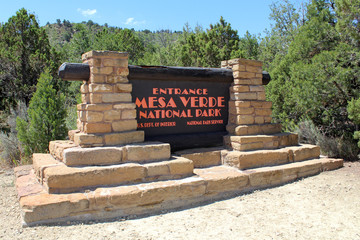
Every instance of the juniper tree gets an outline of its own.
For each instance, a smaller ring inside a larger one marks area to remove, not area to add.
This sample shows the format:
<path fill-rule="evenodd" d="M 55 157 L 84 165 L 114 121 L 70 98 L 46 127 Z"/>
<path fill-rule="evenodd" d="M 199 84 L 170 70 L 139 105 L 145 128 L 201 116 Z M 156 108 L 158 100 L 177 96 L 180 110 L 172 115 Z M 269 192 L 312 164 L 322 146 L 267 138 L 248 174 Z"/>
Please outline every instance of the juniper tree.
<path fill-rule="evenodd" d="M 47 152 L 48 145 L 49 141 L 57 139 L 64 139 L 67 131 L 65 123 L 66 112 L 64 103 L 65 99 L 62 93 L 57 93 L 51 84 L 52 80 L 51 74 L 47 70 L 41 74 L 36 87 L 36 91 L 30 101 L 28 112 L 28 121 L 18 118 L 17 123 L 18 138 L 23 145 L 25 157 L 29 157 L 33 152 Z"/>

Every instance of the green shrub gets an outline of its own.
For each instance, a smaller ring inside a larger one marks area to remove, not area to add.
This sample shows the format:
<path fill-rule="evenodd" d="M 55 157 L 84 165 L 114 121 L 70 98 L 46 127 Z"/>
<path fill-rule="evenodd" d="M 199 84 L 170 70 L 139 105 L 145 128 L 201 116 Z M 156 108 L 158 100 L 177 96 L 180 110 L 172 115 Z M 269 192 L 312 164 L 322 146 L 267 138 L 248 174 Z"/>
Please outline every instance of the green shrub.
<path fill-rule="evenodd" d="M 360 124 L 360 98 L 356 100 L 354 99 L 353 99 L 349 102 L 348 103 L 348 109 L 347 107 L 348 115 L 349 119 L 353 120 L 355 123 L 356 124 Z M 354 139 L 359 139 L 358 146 L 360 149 L 360 131 L 355 131 L 354 134 Z"/>
<path fill-rule="evenodd" d="M 308 121 L 302 121 L 297 127 L 295 131 L 299 134 L 299 138 L 301 143 L 307 143 L 316 145 L 320 146 L 321 150 L 321 154 L 324 155 L 335 158 L 342 158 L 346 160 L 353 161 L 359 160 L 358 159 L 359 150 L 353 140 L 348 136 L 344 135 L 340 137 L 334 138 L 327 136 L 323 133 L 316 127 L 312 121 L 306 120 Z"/>
<path fill-rule="evenodd" d="M 30 102 L 28 111 L 28 121 L 27 121 L 18 117 L 16 123 L 17 135 L 24 149 L 24 157 L 30 157 L 33 152 L 47 152 L 49 141 L 57 139 L 64 139 L 67 133 L 67 129 L 65 123 L 66 111 L 64 102 L 65 100 L 63 94 L 56 92 L 51 83 L 53 81 L 49 71 L 46 71 L 41 74 L 37 84 L 37 89 Z"/>
<path fill-rule="evenodd" d="M 2 115 L 6 120 L 3 121 L 6 125 L 5 131 L 0 131 L 0 159 L 1 163 L 8 167 L 13 167 L 25 162 L 20 161 L 23 150 L 20 142 L 17 137 L 16 125 L 16 121 L 17 117 L 24 118 L 22 119 L 27 119 L 27 108 L 25 102 L 18 102 L 16 109 L 10 109 L 10 113 L 8 116 Z"/>
<path fill-rule="evenodd" d="M 17 138 L 16 134 L 9 132 L 11 133 L 0 132 L 0 159 L 1 163 L 9 167 L 11 167 L 16 166 L 20 164 L 20 159 L 22 152 L 21 144 L 20 143 Z"/>

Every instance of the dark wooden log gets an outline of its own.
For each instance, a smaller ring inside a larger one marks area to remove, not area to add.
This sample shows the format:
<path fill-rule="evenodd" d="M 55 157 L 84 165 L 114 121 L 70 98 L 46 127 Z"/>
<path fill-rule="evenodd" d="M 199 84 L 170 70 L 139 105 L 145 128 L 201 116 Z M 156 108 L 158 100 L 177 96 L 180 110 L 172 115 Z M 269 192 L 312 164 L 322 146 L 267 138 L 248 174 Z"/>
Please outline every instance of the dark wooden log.
<path fill-rule="evenodd" d="M 74 81 L 88 81 L 90 76 L 90 68 L 88 64 L 76 63 L 63 63 L 59 68 L 58 73 L 59 77 L 63 79 L 63 80 Z"/>
<path fill-rule="evenodd" d="M 228 69 L 214 68 L 206 68 L 184 67 L 151 66 L 139 66 L 129 65 L 129 79 L 149 79 L 164 80 L 171 79 L 172 81 L 181 80 L 185 79 L 191 81 L 208 81 L 233 82 L 232 70 Z M 88 64 L 76 63 L 63 63 L 59 68 L 58 74 L 62 79 L 72 81 L 79 81 L 88 80 L 90 76 L 90 69 Z M 263 70 L 263 80 L 262 78 L 263 85 L 267 85 L 271 79 L 269 73 Z"/>

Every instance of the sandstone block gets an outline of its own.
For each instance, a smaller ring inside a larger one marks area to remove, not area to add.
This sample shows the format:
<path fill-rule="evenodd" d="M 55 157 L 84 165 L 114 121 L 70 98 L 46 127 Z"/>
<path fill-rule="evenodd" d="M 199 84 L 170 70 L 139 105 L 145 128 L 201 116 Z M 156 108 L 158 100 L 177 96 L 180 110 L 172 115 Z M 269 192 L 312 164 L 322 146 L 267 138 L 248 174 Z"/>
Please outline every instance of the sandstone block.
<path fill-rule="evenodd" d="M 19 199 L 27 196 L 37 194 L 46 193 L 45 189 L 42 186 L 37 179 L 33 171 L 29 170 L 26 175 L 18 176 L 16 178 L 15 187 L 16 185 L 17 194 Z M 32 165 L 27 165 L 30 166 Z"/>
<path fill-rule="evenodd" d="M 265 122 L 264 117 L 262 116 L 255 116 L 255 124 L 264 124 Z"/>
<path fill-rule="evenodd" d="M 195 169 L 194 172 L 202 178 L 204 179 L 207 184 L 206 192 L 207 194 L 218 193 L 222 193 L 235 191 L 239 191 L 243 189 L 248 185 L 249 179 L 247 174 L 242 173 L 236 169 L 225 166 L 216 166 L 209 169 Z"/>
<path fill-rule="evenodd" d="M 259 108 L 271 108 L 272 106 L 272 102 L 268 101 L 251 101 L 250 104 L 252 107 Z"/>
<path fill-rule="evenodd" d="M 108 75 L 112 73 L 113 73 L 113 67 L 90 67 L 90 71 L 95 74 L 101 74 Z"/>
<path fill-rule="evenodd" d="M 145 166 L 147 170 L 147 177 L 153 177 L 170 175 L 170 171 L 168 166 L 167 161 L 162 161 L 164 162 L 157 162 L 146 164 Z"/>
<path fill-rule="evenodd" d="M 237 115 L 242 114 L 249 115 L 253 114 L 255 110 L 253 109 L 255 108 L 244 108 L 236 107 L 232 107 L 230 108 L 229 109 L 229 113 L 232 114 Z"/>
<path fill-rule="evenodd" d="M 123 92 L 128 93 L 132 92 L 132 84 L 131 84 L 120 83 L 116 84 L 114 88 L 115 92 Z"/>
<path fill-rule="evenodd" d="M 257 100 L 264 100 L 265 102 L 266 98 L 265 92 L 257 92 Z"/>
<path fill-rule="evenodd" d="M 257 93 L 247 92 L 249 93 L 239 93 L 235 92 L 237 93 L 232 93 L 230 94 L 231 100 L 256 100 L 258 98 Z"/>
<path fill-rule="evenodd" d="M 117 103 L 119 104 L 114 104 L 114 107 L 112 108 L 121 110 L 126 109 L 135 109 L 136 107 L 135 103 Z"/>
<path fill-rule="evenodd" d="M 103 121 L 104 117 L 104 114 L 102 112 L 90 111 L 86 111 L 86 116 L 85 121 L 89 123 L 94 123 Z M 83 121 L 82 118 L 81 120 Z"/>
<path fill-rule="evenodd" d="M 87 52 L 82 55 L 82 60 L 85 61 L 91 59 L 105 59 L 109 58 L 122 59 L 127 60 L 128 56 L 128 53 L 126 52 L 108 51 L 101 51 L 93 50 L 88 52 Z"/>
<path fill-rule="evenodd" d="M 320 147 L 318 146 L 306 144 L 305 144 L 300 145 L 302 146 L 289 148 L 290 150 L 291 159 L 295 162 L 310 159 L 319 158 L 320 154 Z"/>
<path fill-rule="evenodd" d="M 90 96 L 89 99 L 90 99 L 89 102 L 86 103 L 96 104 L 103 103 L 102 99 L 103 95 L 104 94 L 98 93 L 90 93 L 89 96 Z"/>
<path fill-rule="evenodd" d="M 45 154 L 35 153 L 33 156 L 32 161 L 33 159 L 33 166 L 34 172 L 36 176 L 40 181 L 41 184 L 42 182 L 44 169 L 51 167 L 55 167 L 61 165 L 61 162 L 60 162 L 56 160 L 49 154 Z"/>
<path fill-rule="evenodd" d="M 251 92 L 263 92 L 265 91 L 264 86 L 260 85 L 250 85 L 249 88 Z"/>
<path fill-rule="evenodd" d="M 51 155 L 60 160 L 64 159 L 63 158 L 63 151 L 68 148 L 71 148 L 76 146 L 73 141 L 63 140 L 58 140 L 54 141 L 50 141 L 49 144 L 49 151 Z"/>
<path fill-rule="evenodd" d="M 254 84 L 252 80 L 251 79 L 247 79 L 235 78 L 234 80 L 234 84 L 239 85 L 249 85 Z"/>
<path fill-rule="evenodd" d="M 129 75 L 129 69 L 126 67 L 119 67 L 117 68 L 116 69 L 116 74 L 120 76 L 124 76 L 125 77 Z"/>
<path fill-rule="evenodd" d="M 125 102 L 130 102 L 132 101 L 131 94 L 127 93 L 106 93 L 102 95 L 102 102 L 107 103 Z"/>
<path fill-rule="evenodd" d="M 91 83 L 93 84 L 89 84 L 89 91 L 92 93 L 106 93 L 113 92 L 113 86 L 109 84 L 99 84 Z"/>
<path fill-rule="evenodd" d="M 144 141 L 144 132 L 142 131 L 130 131 L 128 132 L 123 132 L 119 133 L 107 134 L 104 136 L 105 144 L 108 145 L 117 145 L 142 142 Z"/>
<path fill-rule="evenodd" d="M 262 85 L 262 73 L 261 75 L 257 74 L 256 73 L 256 77 L 251 79 L 250 82 L 251 85 Z"/>
<path fill-rule="evenodd" d="M 64 150 L 63 156 L 64 154 L 63 162 L 68 166 L 75 166 L 88 165 L 86 166 L 94 165 L 98 165 L 117 164 L 122 162 L 122 157 L 123 147 L 103 147 L 85 148 L 75 147 L 77 148 L 72 148 Z"/>
<path fill-rule="evenodd" d="M 255 115 L 260 116 L 271 116 L 272 112 L 272 110 L 268 108 L 256 108 L 255 111 Z"/>
<path fill-rule="evenodd" d="M 64 165 L 45 169 L 44 174 L 45 178 L 44 179 L 45 185 L 50 193 L 64 193 L 77 191 L 83 188 L 87 188 L 93 186 L 121 184 L 139 181 L 146 177 L 145 167 L 136 164 L 128 163 L 119 165 L 95 167 L 97 166 L 79 168 L 75 167 L 68 167 Z"/>
<path fill-rule="evenodd" d="M 106 78 L 105 77 L 107 76 L 103 75 L 102 75 L 90 73 L 89 83 L 105 83 Z"/>
<path fill-rule="evenodd" d="M 128 63 L 127 59 L 122 59 L 110 58 L 108 59 L 103 59 L 103 64 L 104 66 L 119 67 L 126 67 L 126 68 L 128 67 Z"/>
<path fill-rule="evenodd" d="M 255 119 L 254 118 L 252 115 L 231 115 L 230 113 L 229 118 L 229 122 L 231 123 L 238 124 L 242 125 L 240 124 L 254 124 Z"/>
<path fill-rule="evenodd" d="M 264 120 L 265 124 L 268 124 L 272 122 L 272 117 L 271 116 L 267 117 L 268 116 L 264 117 Z"/>
<path fill-rule="evenodd" d="M 90 101 L 90 95 L 88 94 L 81 94 L 81 97 L 82 103 L 90 103 L 91 99 Z"/>
<path fill-rule="evenodd" d="M 231 66 L 236 65 L 236 64 L 243 65 L 248 66 L 246 65 L 255 66 L 262 66 L 262 62 L 254 60 L 244 59 L 239 58 L 235 59 L 227 60 L 227 64 Z"/>
<path fill-rule="evenodd" d="M 288 151 L 280 149 L 278 150 L 258 150 L 246 152 L 234 151 L 229 152 L 223 159 L 224 164 L 241 169 L 246 169 L 258 167 L 263 166 L 283 164 L 288 162 Z"/>
<path fill-rule="evenodd" d="M 255 78 L 256 74 L 251 72 L 245 72 L 235 71 L 234 70 L 233 75 L 234 78 L 243 79 Z"/>
<path fill-rule="evenodd" d="M 250 107 L 250 103 L 252 102 L 248 101 L 243 101 L 239 100 L 241 101 L 229 101 L 229 108 L 237 107 L 242 108 L 246 108 Z"/>
<path fill-rule="evenodd" d="M 129 81 L 127 77 L 126 76 L 112 75 L 108 75 L 107 77 L 106 75 L 106 80 L 103 82 L 110 83 L 128 83 Z"/>
<path fill-rule="evenodd" d="M 86 94 L 89 93 L 89 85 L 86 83 L 85 83 L 81 85 L 80 90 L 82 94 Z"/>
<path fill-rule="evenodd" d="M 100 136 L 92 134 L 80 133 L 78 133 L 74 135 L 74 143 L 79 146 L 87 145 L 98 144 L 103 144 L 103 138 Z"/>
<path fill-rule="evenodd" d="M 119 120 L 121 121 L 116 121 L 112 122 L 112 128 L 113 132 L 120 132 L 136 130 L 137 128 L 137 121 L 135 120 Z"/>
<path fill-rule="evenodd" d="M 104 120 L 107 121 L 111 121 L 120 120 L 121 118 L 121 111 L 119 110 L 109 110 L 104 112 Z"/>
<path fill-rule="evenodd" d="M 249 92 L 250 90 L 249 86 L 247 85 L 235 85 L 231 87 L 230 86 L 230 91 L 235 92 L 240 92 L 238 93 L 243 92 Z"/>
<path fill-rule="evenodd" d="M 322 160 L 322 164 L 321 171 L 328 171 L 337 169 L 343 167 L 343 159 L 339 159 L 323 158 L 325 159 L 320 159 Z"/>
<path fill-rule="evenodd" d="M 68 133 L 69 139 L 70 141 L 74 141 L 74 136 L 75 134 L 80 132 L 81 131 L 77 129 L 75 130 L 69 130 Z"/>
<path fill-rule="evenodd" d="M 216 148 L 197 148 L 199 149 L 195 149 L 180 151 L 176 152 L 176 155 L 192 160 L 195 168 L 201 168 L 213 166 L 222 164 L 221 163 L 221 150 L 223 150 L 224 149 Z"/>
<path fill-rule="evenodd" d="M 246 71 L 246 66 L 245 65 L 235 64 L 237 65 L 233 65 L 232 68 L 233 71 L 238 71 L 242 72 Z"/>
<path fill-rule="evenodd" d="M 174 160 L 169 161 L 168 164 L 170 170 L 170 174 L 173 175 L 192 175 L 193 173 L 194 165 L 192 160 L 180 157 L 174 157 Z"/>
<path fill-rule="evenodd" d="M 260 73 L 262 74 L 262 67 L 260 66 L 254 66 L 248 65 L 247 64 L 246 69 L 247 72 Z"/>
<path fill-rule="evenodd" d="M 111 123 L 85 123 L 85 125 L 84 132 L 87 133 L 110 133 L 112 130 L 111 125 L 112 127 Z"/>
<path fill-rule="evenodd" d="M 170 157 L 171 153 L 170 148 L 170 144 L 166 143 L 154 142 L 143 142 L 145 143 L 133 144 L 124 146 L 124 161 L 135 162 L 148 162 L 160 160 L 168 160 Z"/>
<path fill-rule="evenodd" d="M 91 58 L 93 59 L 89 59 L 85 61 L 91 66 L 97 67 L 101 67 L 102 63 L 101 59 L 95 58 Z"/>
<path fill-rule="evenodd" d="M 249 180 L 251 188 L 252 187 L 261 188 L 269 186 L 273 186 L 278 185 L 283 182 L 282 181 L 283 177 L 283 172 L 281 168 L 275 167 L 268 167 L 264 168 L 261 168 L 252 170 L 250 171 L 254 171 L 249 176 Z M 251 170 L 247 170 L 247 171 L 244 172 L 246 173 Z"/>
<path fill-rule="evenodd" d="M 24 222 L 29 223 L 33 223 L 39 221 L 45 221 L 53 219 L 67 217 L 76 213 L 83 212 L 87 210 L 89 206 L 89 202 L 85 194 L 80 193 L 76 193 L 69 195 L 52 195 L 45 193 L 40 194 L 32 195 L 20 198 L 20 205 L 24 212 L 23 218 Z"/>
<path fill-rule="evenodd" d="M 113 106 L 111 105 L 113 104 L 87 104 L 84 106 L 84 110 L 91 111 L 98 111 L 102 112 L 107 110 L 111 110 Z"/>
<path fill-rule="evenodd" d="M 121 115 L 121 119 L 135 119 L 136 117 L 136 111 L 135 109 L 132 109 L 128 110 L 122 110 Z"/>

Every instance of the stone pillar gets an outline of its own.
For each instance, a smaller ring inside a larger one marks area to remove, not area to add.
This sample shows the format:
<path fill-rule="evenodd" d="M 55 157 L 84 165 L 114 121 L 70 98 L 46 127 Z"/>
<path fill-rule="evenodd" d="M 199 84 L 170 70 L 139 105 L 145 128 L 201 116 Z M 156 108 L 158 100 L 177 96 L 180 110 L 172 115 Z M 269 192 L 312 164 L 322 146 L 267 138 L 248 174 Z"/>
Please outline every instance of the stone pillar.
<path fill-rule="evenodd" d="M 255 145 L 251 142 L 245 143 L 245 138 L 233 137 L 231 136 L 242 136 L 264 134 L 273 134 L 281 131 L 281 124 L 271 124 L 272 119 L 271 114 L 272 103 L 266 100 L 264 87 L 262 84 L 262 62 L 253 60 L 239 59 L 233 59 L 226 61 L 222 61 L 221 66 L 223 68 L 229 68 L 233 70 L 234 81 L 230 89 L 229 114 L 229 121 L 227 127 L 229 135 L 224 137 L 225 143 L 226 146 L 237 150 L 250 150 Z"/>
<path fill-rule="evenodd" d="M 119 52 L 107 51 L 91 51 L 83 54 L 82 59 L 84 63 L 88 63 L 90 67 L 90 76 L 89 81 L 85 81 L 81 87 L 82 103 L 77 106 L 78 110 L 78 129 L 80 133 L 74 133 L 74 140 L 75 144 L 84 147 L 107 146 L 141 142 L 144 141 L 144 131 L 137 131 L 136 110 L 136 106 L 132 101 L 132 86 L 129 82 L 127 77 L 129 73 L 128 64 L 128 54 Z"/>

